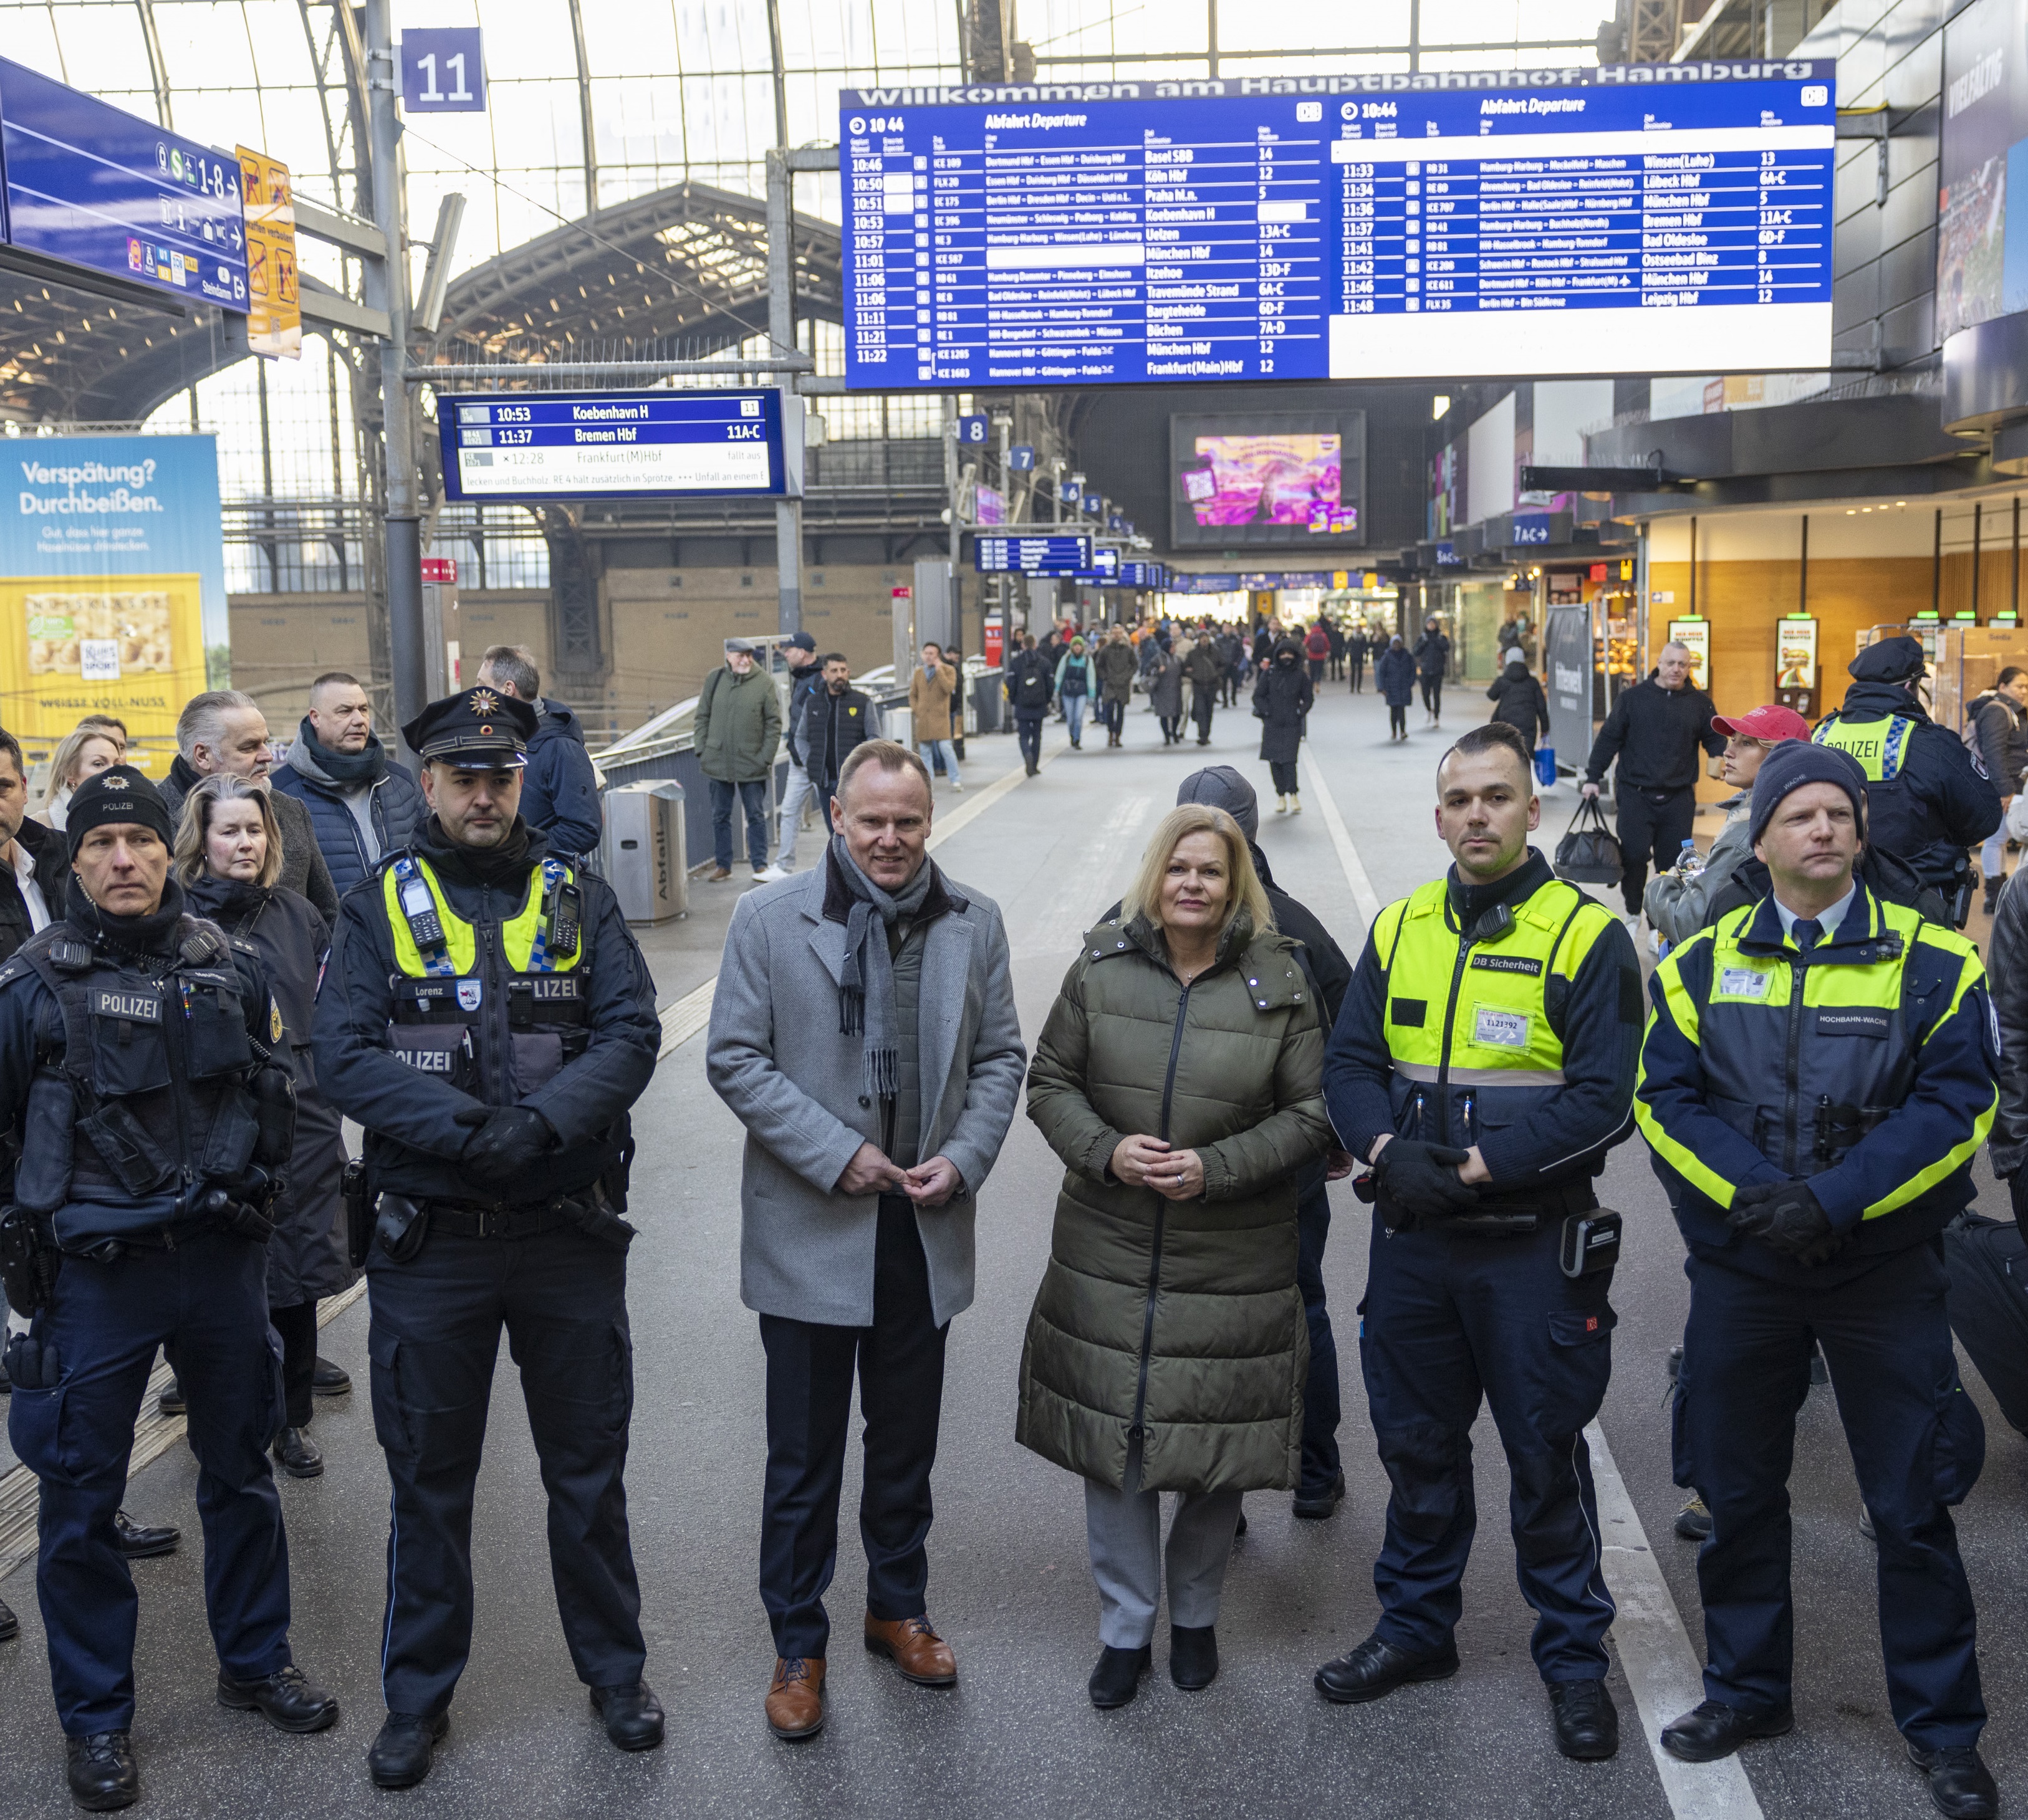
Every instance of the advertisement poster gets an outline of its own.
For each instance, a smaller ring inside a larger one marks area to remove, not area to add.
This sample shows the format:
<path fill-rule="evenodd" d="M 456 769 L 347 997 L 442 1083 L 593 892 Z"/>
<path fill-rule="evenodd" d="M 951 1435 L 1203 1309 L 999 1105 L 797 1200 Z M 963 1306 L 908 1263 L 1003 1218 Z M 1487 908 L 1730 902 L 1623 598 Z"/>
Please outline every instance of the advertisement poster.
<path fill-rule="evenodd" d="M 1709 693 L 1710 625 L 1708 621 L 1701 617 L 1672 619 L 1667 622 L 1667 641 L 1683 646 L 1689 652 L 1693 662 L 1692 683 L 1698 690 Z"/>
<path fill-rule="evenodd" d="M 1186 486 L 1198 527 L 1265 523 L 1312 527 L 1314 515 L 1320 509 L 1327 516 L 1340 510 L 1340 438 L 1334 435 L 1204 435 L 1195 438 L 1197 487 Z"/>
<path fill-rule="evenodd" d="M 1814 616 L 1789 616 L 1777 622 L 1777 690 L 1808 690 L 1815 687 L 1818 663 L 1818 623 Z"/>
<path fill-rule="evenodd" d="M 210 435 L 0 438 L 7 482 L 0 512 L 0 723 L 24 741 L 55 741 L 89 712 L 117 715 L 137 740 L 170 740 L 183 703 L 226 671 L 229 645 L 216 442 Z"/>
<path fill-rule="evenodd" d="M 2010 235 L 2008 191 L 2028 179 L 2028 9 L 2013 0 L 1974 0 L 1945 29 L 1936 286 L 1936 333 L 1940 342 L 1960 329 L 2028 307 L 2028 210 Z"/>

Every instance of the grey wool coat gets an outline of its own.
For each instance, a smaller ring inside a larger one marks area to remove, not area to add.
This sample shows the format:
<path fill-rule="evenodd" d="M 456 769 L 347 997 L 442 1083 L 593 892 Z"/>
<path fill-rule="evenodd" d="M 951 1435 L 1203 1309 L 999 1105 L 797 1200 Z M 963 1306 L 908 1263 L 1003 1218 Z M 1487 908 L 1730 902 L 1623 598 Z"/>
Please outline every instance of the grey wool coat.
<path fill-rule="evenodd" d="M 706 1053 L 709 1082 L 746 1129 L 742 1179 L 742 1300 L 755 1311 L 818 1323 L 864 1327 L 872 1323 L 879 1197 L 841 1195 L 834 1185 L 863 1141 L 880 1141 L 882 1107 L 863 1095 L 862 1038 L 841 1034 L 838 993 L 846 956 L 845 925 L 823 919 L 826 864 L 744 895 L 732 915 L 715 995 Z M 974 1295 L 975 1197 L 997 1159 L 1018 1103 L 1027 1063 L 1011 986 L 1008 945 L 998 907 L 946 879 L 958 906 L 929 924 L 920 990 L 923 1102 L 920 1156 L 946 1156 L 962 1174 L 964 1189 L 942 1208 L 916 1210 L 935 1322 L 941 1326 L 969 1305 Z"/>

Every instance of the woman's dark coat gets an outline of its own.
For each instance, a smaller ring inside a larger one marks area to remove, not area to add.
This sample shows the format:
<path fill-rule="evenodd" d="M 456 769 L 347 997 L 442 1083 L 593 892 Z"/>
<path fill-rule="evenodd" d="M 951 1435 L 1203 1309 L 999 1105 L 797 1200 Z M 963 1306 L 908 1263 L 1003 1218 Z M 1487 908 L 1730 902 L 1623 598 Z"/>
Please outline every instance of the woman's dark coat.
<path fill-rule="evenodd" d="M 1180 719 L 1184 712 L 1182 689 L 1184 664 L 1171 652 L 1160 652 L 1149 683 L 1149 694 L 1153 712 L 1159 716 Z"/>
<path fill-rule="evenodd" d="M 1296 762 L 1306 718 L 1313 702 L 1313 687 L 1300 657 L 1293 664 L 1284 664 L 1278 651 L 1276 658 L 1261 670 L 1254 687 L 1253 710 L 1264 725 L 1260 758 L 1271 762 Z"/>
<path fill-rule="evenodd" d="M 297 1099 L 297 1121 L 287 1187 L 273 1211 L 277 1226 L 267 1248 L 269 1306 L 286 1308 L 343 1292 L 356 1280 L 349 1261 L 340 1204 L 340 1179 L 347 1159 L 340 1117 L 319 1089 L 309 1039 L 317 979 L 330 941 L 328 926 L 306 899 L 287 888 L 265 889 L 205 875 L 187 885 L 190 909 L 217 923 L 233 941 L 251 949 L 265 968 L 282 1026 L 276 1056 L 291 1069 Z"/>
<path fill-rule="evenodd" d="M 1523 663 L 1510 663 L 1486 693 L 1493 705 L 1489 718 L 1514 727 L 1533 746 L 1549 730 L 1549 708 L 1541 684 Z"/>
<path fill-rule="evenodd" d="M 1414 658 L 1406 648 L 1390 646 L 1381 653 L 1375 668 L 1375 682 L 1390 707 L 1408 707 L 1414 697 L 1416 682 L 1416 669 Z"/>
<path fill-rule="evenodd" d="M 1168 966 L 1160 934 L 1142 920 L 1103 923 L 1087 935 L 1038 1041 L 1029 1078 L 1028 1113 L 1065 1165 L 1046 1270 L 1027 1326 L 1020 1381 L 1017 1441 L 1072 1472 L 1120 1489 L 1137 1413 L 1143 1429 L 1142 1487 L 1203 1492 L 1293 1487 L 1299 1476 L 1308 1332 L 1296 1276 L 1297 1178 L 1330 1141 L 1320 1093 L 1321 1015 L 1291 939 L 1271 931 L 1256 934 L 1243 911 L 1228 928 L 1214 964 L 1185 991 Z M 1202 1197 L 1174 1202 L 1112 1176 L 1109 1160 L 1122 1138 L 1139 1132 L 1198 1151 L 1206 1173 Z"/>

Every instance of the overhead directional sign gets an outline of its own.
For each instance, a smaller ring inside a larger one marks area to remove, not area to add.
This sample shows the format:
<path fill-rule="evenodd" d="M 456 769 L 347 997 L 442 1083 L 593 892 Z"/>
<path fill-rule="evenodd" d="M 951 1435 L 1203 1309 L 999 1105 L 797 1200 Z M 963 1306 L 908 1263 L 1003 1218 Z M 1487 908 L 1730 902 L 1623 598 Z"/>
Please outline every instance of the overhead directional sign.
<path fill-rule="evenodd" d="M 1165 565 L 1159 562 L 1138 560 L 1120 563 L 1118 579 L 1121 585 L 1137 588 L 1160 590 L 1166 586 L 1167 572 Z"/>
<path fill-rule="evenodd" d="M 975 541 L 975 567 L 979 572 L 1016 572 L 1034 574 L 1076 574 L 1093 566 L 1093 546 L 1090 536 L 1079 535 L 1036 535 L 1026 536 L 980 535 Z"/>
<path fill-rule="evenodd" d="M 890 390 L 1562 373 L 1738 372 L 1828 367 L 1830 355 L 1836 66 L 1829 60 L 1754 58 L 1544 71 L 1316 72 L 1293 77 L 858 88 L 841 93 L 847 385 Z"/>
<path fill-rule="evenodd" d="M 5 58 L 0 58 L 0 165 L 4 165 L 6 207 L 0 215 L 0 238 L 20 250 L 243 314 L 249 301 L 239 166 L 235 158 L 181 137 Z"/>
<path fill-rule="evenodd" d="M 462 500 L 783 494 L 800 490 L 801 473 L 784 445 L 783 394 L 775 387 L 737 390 L 653 390 L 639 393 L 569 393 L 439 396 L 437 407 L 447 498 Z"/>

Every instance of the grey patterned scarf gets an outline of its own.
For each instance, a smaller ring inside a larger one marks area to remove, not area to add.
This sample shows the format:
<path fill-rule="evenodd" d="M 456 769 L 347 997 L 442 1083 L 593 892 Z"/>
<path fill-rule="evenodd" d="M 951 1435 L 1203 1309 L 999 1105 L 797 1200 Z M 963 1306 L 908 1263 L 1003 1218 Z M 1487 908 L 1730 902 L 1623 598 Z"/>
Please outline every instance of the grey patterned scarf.
<path fill-rule="evenodd" d="M 863 1037 L 865 1090 L 869 1095 L 892 1098 L 898 1091 L 899 1048 L 896 1036 L 894 987 L 887 934 L 900 919 L 927 920 L 953 907 L 934 863 L 926 859 L 910 882 L 891 896 L 859 869 L 842 836 L 834 834 L 829 845 L 824 915 L 846 925 L 846 953 L 839 995 L 841 1034 Z"/>

